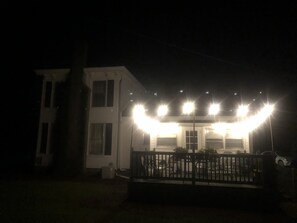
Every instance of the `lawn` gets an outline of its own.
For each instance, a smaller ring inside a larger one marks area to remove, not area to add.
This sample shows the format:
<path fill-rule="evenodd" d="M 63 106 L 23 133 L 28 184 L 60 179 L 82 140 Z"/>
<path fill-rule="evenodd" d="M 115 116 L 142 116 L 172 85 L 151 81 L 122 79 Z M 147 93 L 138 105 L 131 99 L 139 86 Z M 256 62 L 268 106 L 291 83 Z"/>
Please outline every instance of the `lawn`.
<path fill-rule="evenodd" d="M 21 177 L 23 178 L 5 179 L 0 180 L 0 222 L 69 222 L 73 223 L 78 222 L 136 222 L 140 223 L 151 222 L 155 223 L 162 222 L 197 222 L 201 223 L 226 222 L 254 223 L 263 222 L 293 222 L 291 218 L 286 215 L 284 211 L 265 212 L 257 211 L 227 209 L 222 207 L 212 208 L 208 208 L 200 206 L 194 206 L 168 205 L 140 203 L 132 202 L 127 199 L 127 182 L 122 179 L 103 180 L 96 177 L 80 178 L 72 179 L 36 178 Z"/>

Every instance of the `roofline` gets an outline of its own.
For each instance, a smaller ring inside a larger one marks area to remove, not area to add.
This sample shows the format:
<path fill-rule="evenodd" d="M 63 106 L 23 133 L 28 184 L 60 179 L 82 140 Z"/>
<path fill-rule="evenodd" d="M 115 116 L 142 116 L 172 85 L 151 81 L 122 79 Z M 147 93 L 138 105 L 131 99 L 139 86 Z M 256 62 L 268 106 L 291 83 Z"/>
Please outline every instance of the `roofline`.
<path fill-rule="evenodd" d="M 49 74 L 49 75 L 57 73 L 58 75 L 58 73 L 61 74 L 66 74 L 71 70 L 68 68 L 65 68 L 61 69 L 38 69 L 33 71 L 38 75 L 44 75 Z"/>
<path fill-rule="evenodd" d="M 146 91 L 145 87 L 141 84 L 129 70 L 124 66 L 112 66 L 108 67 L 87 67 L 82 70 L 86 73 L 100 71 L 121 71 L 125 73 L 129 79 L 137 85 L 141 87 L 143 91 Z M 41 76 L 57 74 L 58 75 L 64 75 L 69 73 L 70 72 L 70 68 L 64 68 L 62 69 L 40 69 L 34 70 L 36 74 Z"/>
<path fill-rule="evenodd" d="M 135 77 L 125 66 L 112 66 L 110 67 L 90 67 L 84 68 L 85 73 L 86 72 L 106 71 L 121 71 L 125 72 L 125 73 L 129 78 L 143 89 L 143 91 L 147 91 L 146 90 L 144 87 Z"/>

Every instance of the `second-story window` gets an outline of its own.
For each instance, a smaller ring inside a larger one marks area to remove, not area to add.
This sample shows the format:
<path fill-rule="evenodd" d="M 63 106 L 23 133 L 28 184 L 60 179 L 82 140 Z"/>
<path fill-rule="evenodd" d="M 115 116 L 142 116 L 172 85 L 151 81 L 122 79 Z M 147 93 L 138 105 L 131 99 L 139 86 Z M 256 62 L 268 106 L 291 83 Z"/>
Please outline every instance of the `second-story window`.
<path fill-rule="evenodd" d="M 95 81 L 93 82 L 92 97 L 92 107 L 111 107 L 113 106 L 114 90 L 114 80 L 108 80 L 106 81 Z"/>

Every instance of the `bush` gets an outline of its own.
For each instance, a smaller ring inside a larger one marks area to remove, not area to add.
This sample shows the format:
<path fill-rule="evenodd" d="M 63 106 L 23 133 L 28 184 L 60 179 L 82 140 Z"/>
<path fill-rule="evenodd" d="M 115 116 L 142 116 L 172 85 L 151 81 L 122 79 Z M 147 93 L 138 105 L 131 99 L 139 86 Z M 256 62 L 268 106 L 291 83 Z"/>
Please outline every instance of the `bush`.
<path fill-rule="evenodd" d="M 217 154 L 217 151 L 215 149 L 209 148 L 205 148 L 207 149 L 202 149 L 198 151 L 198 153 L 207 154 Z"/>
<path fill-rule="evenodd" d="M 188 149 L 181 147 L 176 147 L 174 150 L 174 152 L 177 154 L 174 156 L 176 160 L 182 159 L 187 157 L 186 156 L 186 155 L 183 154 L 188 152 Z"/>
<path fill-rule="evenodd" d="M 174 150 L 175 153 L 187 153 L 188 151 L 188 149 L 181 147 L 176 147 Z"/>

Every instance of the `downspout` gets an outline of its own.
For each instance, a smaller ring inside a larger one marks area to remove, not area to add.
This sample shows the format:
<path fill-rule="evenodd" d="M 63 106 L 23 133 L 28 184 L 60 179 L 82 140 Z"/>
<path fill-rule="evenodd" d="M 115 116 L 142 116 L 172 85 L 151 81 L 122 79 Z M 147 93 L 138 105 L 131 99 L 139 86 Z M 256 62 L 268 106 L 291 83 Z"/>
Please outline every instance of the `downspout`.
<path fill-rule="evenodd" d="M 84 113 L 85 117 L 84 134 L 83 159 L 83 172 L 86 173 L 87 173 L 87 165 L 86 167 L 87 161 L 87 156 L 89 140 L 89 118 L 90 114 L 91 100 L 91 93 L 89 85 L 88 85 L 85 83 L 84 83 L 86 87 L 87 92 L 85 93 L 87 94 L 86 99 L 87 101 L 84 108 L 85 114 Z"/>
<path fill-rule="evenodd" d="M 122 112 L 120 107 L 121 101 L 121 93 L 122 77 L 119 81 L 119 91 L 118 96 L 119 94 L 118 99 L 118 126 L 117 141 L 117 145 L 116 162 L 116 169 L 119 169 L 120 165 L 120 158 L 119 160 L 120 152 L 119 148 L 120 146 L 120 131 L 121 123 L 120 125 L 121 121 L 121 112 Z"/>
<path fill-rule="evenodd" d="M 41 142 L 41 133 L 43 113 L 44 113 L 43 108 L 45 93 L 45 82 L 46 84 L 45 76 L 43 76 L 42 79 L 42 91 L 40 107 L 39 116 L 38 131 L 37 138 L 36 153 L 35 151 L 34 167 L 38 166 L 37 165 L 37 157 L 39 157 L 40 146 Z M 41 162 L 40 165 L 42 164 Z M 42 163 L 42 160 L 41 161 Z"/>

